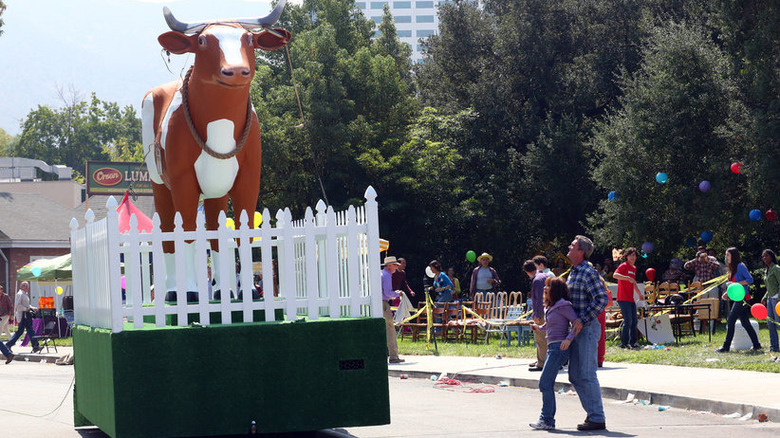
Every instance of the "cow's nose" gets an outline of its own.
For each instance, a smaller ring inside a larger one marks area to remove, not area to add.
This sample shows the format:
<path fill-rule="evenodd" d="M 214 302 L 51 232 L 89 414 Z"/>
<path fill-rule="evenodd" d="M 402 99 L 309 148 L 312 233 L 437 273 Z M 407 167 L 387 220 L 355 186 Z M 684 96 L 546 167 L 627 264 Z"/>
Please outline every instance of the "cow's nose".
<path fill-rule="evenodd" d="M 250 77 L 251 73 L 250 69 L 246 67 L 226 67 L 221 69 L 221 74 L 225 77 L 231 78 L 239 74 L 244 77 Z"/>

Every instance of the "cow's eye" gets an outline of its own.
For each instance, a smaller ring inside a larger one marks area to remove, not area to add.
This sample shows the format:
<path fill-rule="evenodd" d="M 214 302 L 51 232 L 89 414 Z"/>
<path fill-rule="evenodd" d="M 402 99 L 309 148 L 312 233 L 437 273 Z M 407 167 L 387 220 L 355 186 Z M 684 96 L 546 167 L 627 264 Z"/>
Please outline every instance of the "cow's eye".
<path fill-rule="evenodd" d="M 207 46 L 207 39 L 205 36 L 201 35 L 198 38 L 198 42 L 200 46 L 205 47 Z"/>

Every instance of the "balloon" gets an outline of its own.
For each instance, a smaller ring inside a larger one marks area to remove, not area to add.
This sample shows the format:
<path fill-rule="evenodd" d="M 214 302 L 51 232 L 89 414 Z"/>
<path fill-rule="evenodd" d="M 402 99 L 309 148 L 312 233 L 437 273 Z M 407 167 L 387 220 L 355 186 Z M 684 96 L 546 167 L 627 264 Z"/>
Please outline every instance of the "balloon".
<path fill-rule="evenodd" d="M 467 250 L 466 257 L 467 261 L 474 263 L 476 259 L 476 254 L 473 250 L 469 250 L 468 252 Z"/>
<path fill-rule="evenodd" d="M 777 218 L 777 216 L 775 212 L 771 209 L 770 209 L 766 211 L 765 216 L 768 222 L 769 221 L 775 221 Z"/>
<path fill-rule="evenodd" d="M 650 242 L 644 242 L 641 247 L 644 252 L 648 254 L 653 252 L 654 248 L 654 244 Z"/>
<path fill-rule="evenodd" d="M 709 181 L 705 180 L 704 180 L 699 183 L 699 190 L 704 193 L 708 192 L 711 188 L 711 184 Z"/>
<path fill-rule="evenodd" d="M 429 278 L 433 278 L 436 276 L 429 265 L 425 270 L 426 276 Z"/>
<path fill-rule="evenodd" d="M 125 276 L 122 276 L 121 279 L 121 287 L 122 289 L 126 289 L 126 280 Z"/>
<path fill-rule="evenodd" d="M 696 239 L 693 237 L 688 237 L 686 240 L 686 246 L 691 247 L 695 247 L 696 245 Z"/>
<path fill-rule="evenodd" d="M 259 228 L 263 221 L 262 214 L 259 212 L 254 212 L 254 226 L 255 228 Z"/>
<path fill-rule="evenodd" d="M 645 272 L 646 276 L 650 282 L 653 282 L 655 278 L 656 274 L 656 270 L 653 268 L 648 268 Z"/>
<path fill-rule="evenodd" d="M 751 220 L 756 221 L 760 221 L 762 216 L 762 215 L 761 211 L 757 209 L 754 209 L 749 212 L 749 216 Z"/>
<path fill-rule="evenodd" d="M 36 266 L 31 269 L 31 274 L 32 272 L 33 276 L 38 277 L 42 274 L 42 272 L 41 268 Z"/>
<path fill-rule="evenodd" d="M 608 194 L 608 199 L 611 200 L 618 200 L 618 196 L 616 191 L 610 191 Z"/>
<path fill-rule="evenodd" d="M 226 226 L 227 228 L 235 230 L 235 223 L 233 219 L 231 218 L 227 218 L 226 222 Z"/>
<path fill-rule="evenodd" d="M 64 289 L 60 286 L 58 286 L 57 285 L 56 290 L 57 295 L 62 295 L 64 291 Z"/>
<path fill-rule="evenodd" d="M 668 176 L 667 174 L 663 172 L 658 172 L 655 178 L 657 182 L 661 184 L 665 184 L 668 180 Z"/>
<path fill-rule="evenodd" d="M 741 172 L 742 163 L 736 162 L 734 163 L 732 163 L 730 167 L 731 171 L 735 174 L 740 174 Z"/>
<path fill-rule="evenodd" d="M 745 295 L 745 290 L 742 284 L 736 283 L 732 283 L 727 290 L 727 294 L 730 299 L 734 301 L 740 301 L 744 299 Z"/>
<path fill-rule="evenodd" d="M 777 305 L 775 307 L 775 315 L 780 315 L 780 301 L 778 301 Z"/>
<path fill-rule="evenodd" d="M 761 320 L 766 319 L 768 315 L 768 311 L 766 307 L 762 304 L 760 303 L 756 303 L 751 306 L 751 313 L 754 318 Z"/>
<path fill-rule="evenodd" d="M 713 234 L 709 231 L 705 231 L 701 233 L 700 237 L 703 243 L 708 243 L 712 240 L 713 236 Z"/>

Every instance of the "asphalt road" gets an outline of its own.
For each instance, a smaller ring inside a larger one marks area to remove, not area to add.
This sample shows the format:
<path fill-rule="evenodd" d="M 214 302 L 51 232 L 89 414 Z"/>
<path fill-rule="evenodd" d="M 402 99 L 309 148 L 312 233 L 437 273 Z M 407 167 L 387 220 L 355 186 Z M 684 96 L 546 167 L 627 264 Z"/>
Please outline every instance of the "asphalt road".
<path fill-rule="evenodd" d="M 293 437 L 308 436 L 329 436 L 366 438 L 391 437 L 497 437 L 539 436 L 549 432 L 531 430 L 527 424 L 536 420 L 541 406 L 541 397 L 538 391 L 524 388 L 484 386 L 495 391 L 487 393 L 467 392 L 482 385 L 477 384 L 441 389 L 431 380 L 390 378 L 391 425 L 338 429 L 309 434 L 288 435 Z M 103 438 L 107 436 L 95 428 L 77 430 L 73 429 L 71 384 L 73 380 L 73 367 L 17 361 L 10 365 L 0 364 L 0 428 L 5 436 L 30 438 L 71 437 Z M 557 430 L 553 434 L 619 437 L 683 437 L 700 436 L 754 438 L 780 436 L 780 423 L 760 423 L 754 419 L 743 421 L 718 415 L 671 408 L 662 411 L 656 405 L 628 404 L 606 399 L 604 403 L 607 419 L 608 431 L 584 433 L 576 431 L 576 424 L 582 421 L 585 415 L 576 395 L 558 394 Z M 780 388 L 766 389 L 779 392 Z"/>

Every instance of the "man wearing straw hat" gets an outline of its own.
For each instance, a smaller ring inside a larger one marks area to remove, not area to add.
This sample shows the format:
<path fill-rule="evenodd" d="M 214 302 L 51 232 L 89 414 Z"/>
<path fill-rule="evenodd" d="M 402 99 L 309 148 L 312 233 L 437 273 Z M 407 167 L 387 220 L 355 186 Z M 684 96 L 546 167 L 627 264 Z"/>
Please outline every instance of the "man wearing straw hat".
<path fill-rule="evenodd" d="M 491 255 L 485 252 L 480 255 L 477 260 L 481 265 L 473 270 L 471 278 L 470 291 L 471 299 L 474 299 L 477 292 L 482 292 L 484 293 L 496 291 L 501 282 L 495 269 L 489 266 L 489 264 L 493 258 Z"/>
<path fill-rule="evenodd" d="M 386 337 L 389 360 L 389 363 L 401 363 L 405 361 L 399 357 L 396 335 L 391 307 L 391 301 L 399 297 L 401 292 L 394 290 L 392 286 L 392 276 L 398 269 L 400 265 L 395 256 L 389 256 L 384 259 L 381 277 L 383 304 L 383 315 L 386 321 Z"/>

